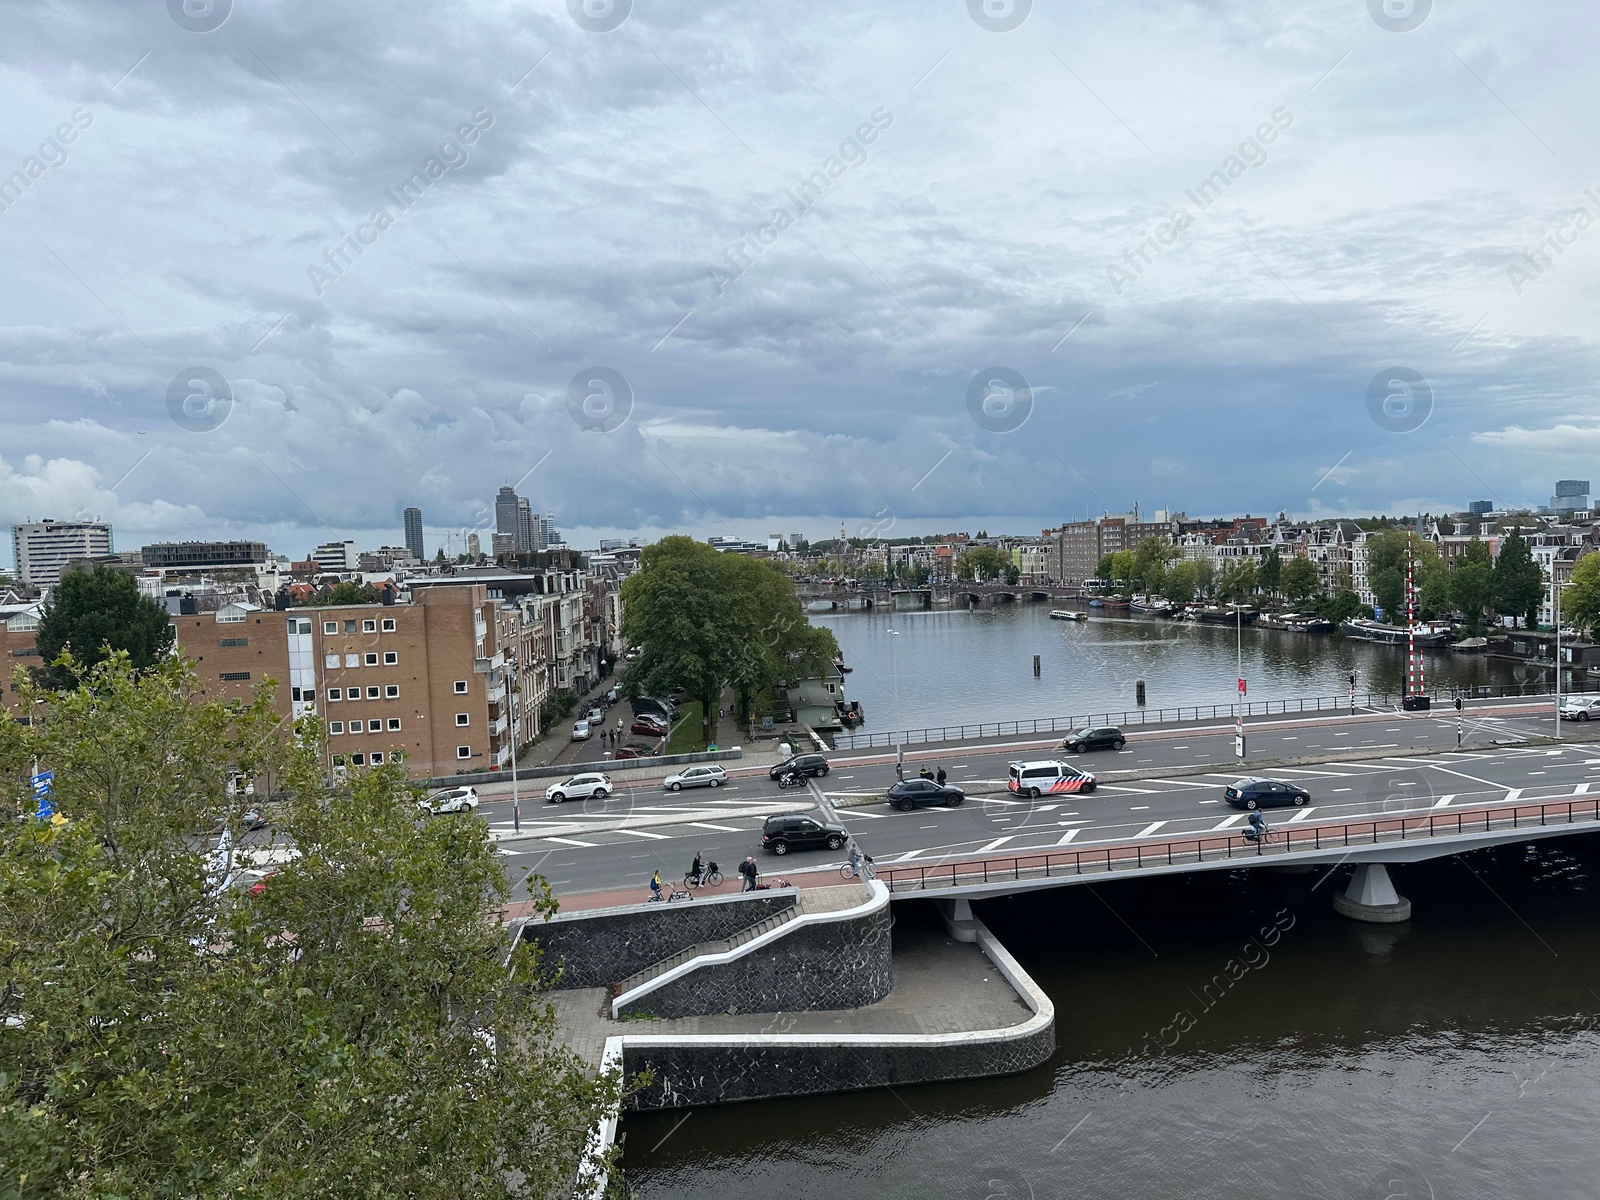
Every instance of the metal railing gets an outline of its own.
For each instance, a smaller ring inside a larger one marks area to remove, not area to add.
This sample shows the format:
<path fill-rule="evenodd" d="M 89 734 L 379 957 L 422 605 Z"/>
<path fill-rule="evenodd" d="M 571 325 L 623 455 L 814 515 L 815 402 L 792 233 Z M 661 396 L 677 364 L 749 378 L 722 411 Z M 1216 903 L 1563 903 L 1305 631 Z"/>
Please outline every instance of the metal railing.
<path fill-rule="evenodd" d="M 885 733 L 840 733 L 832 735 L 833 749 L 840 750 L 973 740 L 996 737 L 1064 732 L 1086 727 L 1140 725 L 1349 710 L 1352 702 L 1348 693 L 1341 695 L 1227 704 L 1182 706 L 1171 709 L 1137 709 L 1048 718 L 954 725 Z M 1543 682 L 1525 687 L 1481 686 L 1462 691 L 1463 699 L 1554 697 Z M 1356 695 L 1356 707 L 1399 708 L 1402 693 L 1370 691 Z M 1450 706 L 1456 691 L 1438 687 L 1430 692 L 1433 706 Z M 1577 687 L 1563 689 L 1563 695 L 1592 690 L 1586 678 Z"/>
<path fill-rule="evenodd" d="M 1600 823 L 1600 797 L 1584 797 L 1555 802 L 1519 804 L 1428 815 L 1412 824 L 1405 818 L 1386 818 L 1335 825 L 1276 826 L 1266 844 L 1238 834 L 1173 839 L 1160 844 L 1110 843 L 1102 847 L 901 867 L 879 867 L 877 878 L 893 892 L 902 892 L 1127 871 L 1238 859 L 1249 860 L 1324 849 L 1347 848 L 1480 832 L 1555 824 Z"/>

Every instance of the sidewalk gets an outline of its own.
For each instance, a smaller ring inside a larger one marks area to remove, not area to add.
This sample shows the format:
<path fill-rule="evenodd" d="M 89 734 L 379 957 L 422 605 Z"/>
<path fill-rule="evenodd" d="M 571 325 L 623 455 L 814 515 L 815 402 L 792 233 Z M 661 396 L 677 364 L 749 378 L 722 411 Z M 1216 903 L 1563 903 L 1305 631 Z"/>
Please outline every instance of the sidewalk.
<path fill-rule="evenodd" d="M 561 912 L 637 908 L 653 903 L 649 898 L 649 874 L 645 874 L 637 885 L 622 889 L 557 895 Z M 841 886 L 844 882 L 837 863 L 790 872 L 785 875 L 761 873 L 757 883 L 774 887 L 780 879 L 797 888 L 810 889 Z M 675 903 L 691 903 L 694 896 L 718 897 L 739 894 L 743 879 L 737 873 L 737 862 L 719 864 L 725 875 L 723 884 L 715 888 L 694 889 L 689 900 Z M 504 922 L 534 915 L 534 901 L 511 901 L 495 914 Z M 664 886 L 669 882 L 682 886 L 679 877 L 663 880 Z"/>

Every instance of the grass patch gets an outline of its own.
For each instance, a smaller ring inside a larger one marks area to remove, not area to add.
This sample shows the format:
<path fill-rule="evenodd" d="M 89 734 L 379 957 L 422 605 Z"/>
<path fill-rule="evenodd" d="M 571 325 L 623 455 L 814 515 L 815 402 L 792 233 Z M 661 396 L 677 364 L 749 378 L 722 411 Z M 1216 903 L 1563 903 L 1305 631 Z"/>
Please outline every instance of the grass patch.
<path fill-rule="evenodd" d="M 705 750 L 706 744 L 702 738 L 702 721 L 703 707 L 700 701 L 685 701 L 681 706 L 681 718 L 670 730 L 666 753 L 671 754 L 697 753 Z"/>

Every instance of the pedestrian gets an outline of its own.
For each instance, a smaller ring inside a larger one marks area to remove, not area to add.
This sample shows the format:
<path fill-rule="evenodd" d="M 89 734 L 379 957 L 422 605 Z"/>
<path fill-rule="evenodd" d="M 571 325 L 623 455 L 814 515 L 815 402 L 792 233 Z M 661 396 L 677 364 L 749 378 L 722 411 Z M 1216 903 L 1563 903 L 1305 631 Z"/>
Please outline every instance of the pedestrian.
<path fill-rule="evenodd" d="M 743 880 L 741 892 L 757 890 L 756 881 L 758 874 L 757 864 L 753 856 L 747 856 L 738 867 Z"/>
<path fill-rule="evenodd" d="M 937 771 L 936 776 L 937 785 L 944 786 L 947 778 L 944 768 L 940 766 Z"/>
<path fill-rule="evenodd" d="M 896 765 L 896 771 L 898 780 L 902 782 L 904 781 L 904 774 L 903 763 L 897 760 Z"/>

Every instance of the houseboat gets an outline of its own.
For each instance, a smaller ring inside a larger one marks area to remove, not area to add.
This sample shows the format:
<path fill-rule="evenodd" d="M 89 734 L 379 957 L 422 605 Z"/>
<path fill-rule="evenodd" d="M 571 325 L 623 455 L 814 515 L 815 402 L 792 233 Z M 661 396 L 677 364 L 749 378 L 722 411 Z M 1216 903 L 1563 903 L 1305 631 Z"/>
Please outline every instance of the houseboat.
<path fill-rule="evenodd" d="M 1088 620 L 1087 613 L 1070 610 L 1057 610 L 1050 610 L 1049 615 L 1051 619 L 1083 622 Z"/>
<path fill-rule="evenodd" d="M 1177 606 L 1160 596 L 1135 596 L 1130 601 L 1130 610 L 1133 614 L 1158 617 L 1170 617 L 1177 611 Z"/>
<path fill-rule="evenodd" d="M 1408 627 L 1393 625 L 1373 620 L 1355 618 L 1343 621 L 1340 626 L 1341 634 L 1352 639 L 1396 645 L 1408 645 L 1412 639 L 1412 632 Z M 1438 647 L 1449 646 L 1454 638 L 1449 625 L 1433 624 L 1418 624 L 1415 628 L 1415 645 L 1423 647 Z"/>
<path fill-rule="evenodd" d="M 1188 605 L 1184 611 L 1183 619 L 1196 622 L 1235 625 L 1252 625 L 1259 615 L 1255 610 L 1247 606 L 1231 605 Z"/>
<path fill-rule="evenodd" d="M 1323 634 L 1330 633 L 1336 628 L 1332 621 L 1309 614 L 1291 613 L 1264 614 L 1259 617 L 1259 624 L 1264 627 L 1279 630 L 1312 634 Z"/>

